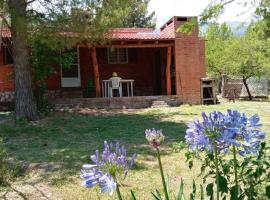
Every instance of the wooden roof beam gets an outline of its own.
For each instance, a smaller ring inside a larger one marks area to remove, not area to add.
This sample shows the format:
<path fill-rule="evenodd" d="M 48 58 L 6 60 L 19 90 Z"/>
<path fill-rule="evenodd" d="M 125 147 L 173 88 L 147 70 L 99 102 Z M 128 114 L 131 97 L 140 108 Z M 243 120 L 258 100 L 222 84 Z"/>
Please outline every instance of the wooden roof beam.
<path fill-rule="evenodd" d="M 174 43 L 159 43 L 157 44 L 153 43 L 151 44 L 116 44 L 100 45 L 91 46 L 87 45 L 79 45 L 79 47 L 88 47 L 105 48 L 162 48 L 173 47 L 174 45 Z"/>

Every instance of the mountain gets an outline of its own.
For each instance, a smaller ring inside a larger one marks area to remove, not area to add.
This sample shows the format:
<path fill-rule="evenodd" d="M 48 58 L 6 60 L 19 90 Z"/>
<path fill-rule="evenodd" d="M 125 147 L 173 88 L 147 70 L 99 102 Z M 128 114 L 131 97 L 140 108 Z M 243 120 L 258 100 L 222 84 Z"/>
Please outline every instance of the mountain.
<path fill-rule="evenodd" d="M 249 24 L 245 22 L 233 21 L 226 21 L 228 22 L 224 22 L 231 28 L 232 31 L 235 36 L 239 36 L 244 35 L 246 30 L 247 30 Z M 205 33 L 207 31 L 208 25 L 205 25 L 201 27 L 202 34 L 203 33 Z"/>

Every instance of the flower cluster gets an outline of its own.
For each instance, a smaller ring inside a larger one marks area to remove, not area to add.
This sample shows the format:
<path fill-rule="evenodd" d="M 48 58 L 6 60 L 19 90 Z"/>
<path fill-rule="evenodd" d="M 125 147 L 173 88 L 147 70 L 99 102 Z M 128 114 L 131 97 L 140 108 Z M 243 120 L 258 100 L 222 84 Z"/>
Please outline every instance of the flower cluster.
<path fill-rule="evenodd" d="M 156 148 L 160 146 L 164 140 L 165 138 L 165 137 L 162 132 L 162 130 L 155 130 L 154 128 L 152 129 L 146 129 L 145 132 L 146 139 L 147 139 L 150 145 Z"/>
<path fill-rule="evenodd" d="M 128 169 L 132 167 L 136 158 L 136 154 L 133 154 L 132 158 L 129 161 L 126 156 L 126 150 L 124 146 L 120 146 L 117 142 L 114 149 L 113 143 L 109 144 L 104 140 L 104 149 L 102 154 L 100 155 L 98 150 L 96 150 L 95 154 L 90 156 L 90 158 L 94 164 L 86 164 L 82 166 L 82 171 L 81 177 L 84 181 L 82 185 L 86 187 L 93 187 L 99 184 L 100 188 L 100 192 L 108 192 L 111 196 L 118 185 L 115 179 L 118 173 L 123 173 L 125 178 L 127 174 Z"/>
<path fill-rule="evenodd" d="M 247 119 L 246 115 L 241 113 L 236 110 L 228 110 L 226 114 L 223 114 L 219 112 L 211 112 L 208 117 L 205 113 L 202 113 L 203 122 L 196 121 L 189 123 L 185 138 L 187 143 L 192 150 L 201 150 L 213 151 L 214 145 L 218 147 L 218 151 L 223 151 L 227 153 L 232 145 L 237 147 L 239 154 L 244 155 L 252 153 L 257 153 L 261 140 L 265 138 L 265 135 L 260 129 L 261 124 L 259 122 L 260 120 L 258 115 L 254 115 Z"/>

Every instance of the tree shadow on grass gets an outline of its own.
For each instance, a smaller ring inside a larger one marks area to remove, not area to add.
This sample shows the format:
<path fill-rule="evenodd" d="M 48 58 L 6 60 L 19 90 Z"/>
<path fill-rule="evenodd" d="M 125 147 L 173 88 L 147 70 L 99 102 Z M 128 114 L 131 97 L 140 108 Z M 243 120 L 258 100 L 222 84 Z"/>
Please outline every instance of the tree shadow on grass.
<path fill-rule="evenodd" d="M 148 156 L 154 156 L 155 152 L 147 143 L 144 134 L 145 129 L 154 128 L 163 130 L 166 136 L 166 141 L 163 147 L 169 149 L 173 141 L 182 141 L 184 137 L 186 126 L 184 123 L 180 123 L 161 120 L 158 115 L 152 114 L 131 113 L 127 114 L 119 114 L 111 116 L 98 116 L 74 114 L 66 114 L 53 113 L 49 117 L 38 124 L 22 123 L 17 124 L 11 123 L 1 125 L 0 134 L 3 138 L 9 156 L 20 163 L 23 163 L 26 168 L 31 170 L 42 169 L 39 177 L 43 180 L 57 179 L 61 180 L 78 174 L 83 163 L 90 163 L 89 156 L 94 153 L 96 149 L 102 149 L 104 140 L 112 142 L 118 141 L 122 144 L 126 145 L 130 156 L 135 152 L 143 157 Z M 142 165 L 137 167 L 138 170 L 142 170 L 148 167 Z M 59 165 L 58 167 L 46 166 L 49 162 L 53 165 Z M 171 151 L 167 150 L 161 154 L 170 154 Z"/>

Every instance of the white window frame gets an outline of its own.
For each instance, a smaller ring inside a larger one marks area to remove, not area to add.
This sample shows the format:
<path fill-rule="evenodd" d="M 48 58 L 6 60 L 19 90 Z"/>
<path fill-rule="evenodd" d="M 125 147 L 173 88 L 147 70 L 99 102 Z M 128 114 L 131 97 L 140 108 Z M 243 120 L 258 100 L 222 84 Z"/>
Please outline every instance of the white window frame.
<path fill-rule="evenodd" d="M 112 48 L 107 48 L 107 56 L 108 64 L 127 64 L 129 63 L 128 56 L 129 58 L 128 53 L 128 48 L 113 48 L 117 50 L 117 61 L 115 62 L 111 61 L 110 58 L 109 54 Z M 126 53 L 126 61 L 120 61 L 119 56 L 119 49 L 125 49 Z"/>

